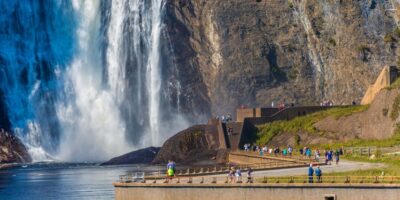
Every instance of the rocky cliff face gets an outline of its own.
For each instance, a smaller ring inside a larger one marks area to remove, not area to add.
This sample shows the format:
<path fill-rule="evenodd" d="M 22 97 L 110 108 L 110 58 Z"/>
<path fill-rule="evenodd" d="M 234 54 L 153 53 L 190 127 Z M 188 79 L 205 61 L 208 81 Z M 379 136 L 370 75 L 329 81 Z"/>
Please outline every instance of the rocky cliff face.
<path fill-rule="evenodd" d="M 372 83 L 385 64 L 392 65 L 396 63 L 400 38 L 400 30 L 396 30 L 398 15 L 397 11 L 387 11 L 394 6 L 400 8 L 398 4 L 392 5 L 389 1 L 369 0 L 352 1 L 342 0 L 328 0 L 324 1 L 306 0 L 242 0 L 228 1 L 206 0 L 168 0 L 167 5 L 166 23 L 170 41 L 175 53 L 176 64 L 179 70 L 192 72 L 186 87 L 202 88 L 196 90 L 197 96 L 204 100 L 203 105 L 209 104 L 215 114 L 233 110 L 242 103 L 251 106 L 263 106 L 282 101 L 303 104 L 318 104 L 321 100 L 330 99 L 336 104 L 348 104 L 353 100 L 360 101 L 368 85 Z"/>
<path fill-rule="evenodd" d="M 0 163 L 22 163 L 31 162 L 32 160 L 26 148 L 18 138 L 13 135 L 6 132 L 2 129 L 0 129 Z"/>

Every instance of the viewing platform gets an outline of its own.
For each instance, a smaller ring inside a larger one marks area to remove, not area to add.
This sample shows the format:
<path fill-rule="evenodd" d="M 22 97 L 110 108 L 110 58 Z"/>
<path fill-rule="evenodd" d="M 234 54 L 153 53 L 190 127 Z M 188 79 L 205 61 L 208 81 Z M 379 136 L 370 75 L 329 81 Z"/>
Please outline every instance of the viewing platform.
<path fill-rule="evenodd" d="M 334 200 L 338 199 L 367 200 L 385 199 L 386 200 L 397 200 L 400 195 L 400 177 L 391 177 L 369 176 L 362 177 L 350 176 L 342 176 L 322 177 L 322 181 L 318 183 L 316 177 L 313 178 L 314 183 L 309 183 L 309 176 L 271 177 L 272 178 L 263 177 L 253 177 L 253 183 L 247 183 L 247 178 L 243 177 L 244 180 L 237 181 L 236 183 L 230 183 L 228 177 L 208 176 L 205 177 L 178 177 L 167 183 L 161 180 L 148 180 L 144 179 L 139 182 L 124 182 L 122 181 L 113 183 L 115 188 L 116 200 L 131 200 L 135 199 L 148 200 L 154 200 L 158 199 L 169 200 L 205 200 L 219 200 L 223 199 L 236 200 L 264 199 L 271 200 L 285 200 L 290 199 L 303 200 Z"/>

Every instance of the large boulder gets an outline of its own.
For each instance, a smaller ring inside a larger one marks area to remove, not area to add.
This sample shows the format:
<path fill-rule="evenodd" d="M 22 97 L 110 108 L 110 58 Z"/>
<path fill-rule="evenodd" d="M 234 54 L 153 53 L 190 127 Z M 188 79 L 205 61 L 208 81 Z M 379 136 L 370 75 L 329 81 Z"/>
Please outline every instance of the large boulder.
<path fill-rule="evenodd" d="M 215 125 L 196 125 L 189 128 L 178 133 L 172 137 L 167 140 L 163 145 L 160 151 L 157 155 L 153 162 L 155 164 L 168 162 L 168 160 L 172 160 L 178 163 L 188 164 L 199 163 L 220 163 L 224 162 L 223 149 L 220 149 L 218 145 L 217 137 L 210 137 L 211 132 L 207 131 L 209 127 Z"/>
<path fill-rule="evenodd" d="M 31 162 L 32 160 L 31 156 L 29 154 L 27 149 L 21 141 L 15 136 L 7 132 L 2 129 L 0 129 L 0 163 L 22 163 Z"/>
<path fill-rule="evenodd" d="M 161 148 L 157 147 L 149 147 L 147 148 L 146 148 L 135 151 L 113 158 L 110 160 L 106 162 L 101 164 L 102 165 L 113 165 L 132 164 L 150 164 L 153 160 Z"/>

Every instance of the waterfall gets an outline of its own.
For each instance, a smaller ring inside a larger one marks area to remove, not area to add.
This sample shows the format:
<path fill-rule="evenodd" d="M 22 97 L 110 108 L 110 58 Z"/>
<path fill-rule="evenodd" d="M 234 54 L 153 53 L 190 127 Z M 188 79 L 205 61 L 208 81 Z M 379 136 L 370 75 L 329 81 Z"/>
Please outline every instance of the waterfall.
<path fill-rule="evenodd" d="M 111 87 L 107 87 L 103 82 L 104 78 L 101 48 L 103 48 L 101 35 L 99 31 L 101 27 L 101 6 L 100 1 L 76 1 L 73 6 L 80 21 L 76 32 L 78 44 L 76 55 L 66 73 L 65 86 L 64 92 L 66 97 L 64 101 L 59 102 L 57 113 L 62 126 L 62 134 L 60 147 L 58 157 L 62 160 L 84 161 L 91 160 L 105 160 L 111 157 L 125 153 L 130 150 L 129 146 L 125 139 L 125 124 L 120 114 L 115 94 Z"/>
<path fill-rule="evenodd" d="M 166 139 L 189 124 L 183 115 L 179 113 L 180 87 L 176 66 L 168 60 L 170 55 L 164 33 L 163 20 L 165 9 L 163 0 L 112 0 L 108 1 L 94 0 L 73 0 L 25 1 L 17 2 L 1 1 L 0 6 L 4 14 L 0 15 L 0 74 L 0 96 L 4 95 L 5 103 L 12 128 L 28 147 L 35 160 L 42 160 L 51 158 L 68 161 L 101 161 L 143 147 L 160 145 Z M 18 47 L 10 50 L 9 46 Z"/>
<path fill-rule="evenodd" d="M 53 1 L 40 1 L 20 0 L 18 1 L 0 1 L 0 97 L 0 105 L 5 105 L 10 128 L 27 145 L 34 160 L 42 160 L 50 158 L 46 151 L 53 152 L 58 148 L 60 127 L 56 115 L 55 103 L 58 97 L 58 91 L 64 87 L 58 76 L 63 73 L 74 53 L 74 40 L 73 31 L 75 24 L 73 17 L 73 9 L 70 2 L 61 0 Z M 8 124 L 1 121 L 0 124 Z"/>
<path fill-rule="evenodd" d="M 150 146 L 158 146 L 172 133 L 186 126 L 187 122 L 178 113 L 165 115 L 174 109 L 170 108 L 168 97 L 161 97 L 167 90 L 161 86 L 169 83 L 163 79 L 160 48 L 162 28 L 163 0 L 148 1 L 138 0 L 114 0 L 102 5 L 99 1 L 79 1 L 74 7 L 81 21 L 77 31 L 79 49 L 71 66 L 67 71 L 67 77 L 65 93 L 72 98 L 60 103 L 58 117 L 62 123 L 63 136 L 61 140 L 59 157 L 63 160 L 81 160 L 106 159 L 138 148 Z M 168 105 L 161 109 L 161 104 Z M 100 34 L 104 28 L 104 35 Z M 162 133 L 159 127 L 163 127 Z"/>
<path fill-rule="evenodd" d="M 160 69 L 159 70 L 160 64 L 159 60 L 160 58 L 159 54 L 160 50 L 159 48 L 160 41 L 161 17 L 160 19 L 161 14 L 160 13 L 161 7 L 160 7 L 162 0 L 156 0 L 152 2 L 151 11 L 151 24 L 152 28 L 151 33 L 151 37 L 150 54 L 148 59 L 147 70 L 147 83 L 149 95 L 150 102 L 149 103 L 149 119 L 150 123 L 151 143 L 153 145 L 159 144 L 159 140 L 160 130 L 159 124 L 160 118 L 159 119 L 160 107 L 160 88 L 161 84 Z"/>

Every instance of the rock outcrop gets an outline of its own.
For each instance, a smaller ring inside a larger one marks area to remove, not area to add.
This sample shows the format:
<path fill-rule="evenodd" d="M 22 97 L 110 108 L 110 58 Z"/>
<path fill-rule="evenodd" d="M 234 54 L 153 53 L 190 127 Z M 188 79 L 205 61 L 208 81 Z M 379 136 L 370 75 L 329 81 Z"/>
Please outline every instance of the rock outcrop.
<path fill-rule="evenodd" d="M 27 150 L 27 149 L 18 138 L 2 129 L 0 129 L 0 163 L 22 163 L 31 162 L 32 160 Z"/>
<path fill-rule="evenodd" d="M 273 102 L 287 101 L 305 105 L 318 103 L 325 99 L 331 100 L 336 104 L 349 104 L 354 100 L 359 102 L 367 88 L 375 79 L 384 66 L 395 64 L 399 53 L 400 30 L 396 29 L 398 21 L 398 12 L 386 11 L 394 6 L 400 8 L 396 0 L 394 5 L 387 1 L 363 0 L 359 1 L 331 0 L 324 1 L 306 0 L 242 0 L 228 1 L 206 0 L 167 0 L 166 27 L 178 70 L 182 72 L 190 72 L 190 77 L 186 77 L 184 84 L 186 88 L 196 88 L 195 94 L 210 105 L 214 114 L 228 111 L 233 112 L 236 107 L 242 104 L 250 106 L 267 106 Z"/>
<path fill-rule="evenodd" d="M 113 158 L 108 161 L 101 164 L 102 165 L 113 165 L 132 164 L 150 164 L 156 156 L 160 149 L 159 147 L 150 147 L 146 148 L 131 152 L 117 157 Z"/>
<path fill-rule="evenodd" d="M 191 164 L 199 162 L 204 163 L 224 163 L 226 158 L 226 151 L 219 148 L 218 136 L 214 135 L 212 140 L 209 134 L 211 134 L 208 130 L 212 125 L 196 125 L 189 128 L 178 133 L 172 137 L 167 140 L 163 145 L 160 151 L 157 155 L 153 162 L 155 164 L 168 162 L 168 160 L 172 160 L 178 163 Z"/>

